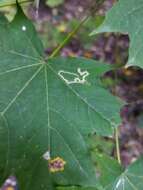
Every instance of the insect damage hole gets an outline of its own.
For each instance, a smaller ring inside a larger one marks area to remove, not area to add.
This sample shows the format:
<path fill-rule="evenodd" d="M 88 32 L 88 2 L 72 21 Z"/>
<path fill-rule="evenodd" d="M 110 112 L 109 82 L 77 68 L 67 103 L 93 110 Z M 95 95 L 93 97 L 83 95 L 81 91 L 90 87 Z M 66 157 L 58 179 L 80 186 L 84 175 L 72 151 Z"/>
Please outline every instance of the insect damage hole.
<path fill-rule="evenodd" d="M 27 30 L 26 26 L 23 25 L 22 27 L 22 31 L 26 31 Z"/>
<path fill-rule="evenodd" d="M 51 159 L 50 155 L 50 151 L 48 151 L 43 154 L 43 158 L 46 160 L 50 160 Z"/>

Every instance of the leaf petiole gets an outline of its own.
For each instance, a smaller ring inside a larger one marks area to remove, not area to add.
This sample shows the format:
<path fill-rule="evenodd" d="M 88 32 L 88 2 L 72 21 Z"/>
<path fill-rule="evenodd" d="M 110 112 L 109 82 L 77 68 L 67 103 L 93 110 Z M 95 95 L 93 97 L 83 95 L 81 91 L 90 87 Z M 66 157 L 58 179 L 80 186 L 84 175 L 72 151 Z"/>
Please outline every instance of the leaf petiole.
<path fill-rule="evenodd" d="M 121 164 L 121 157 L 120 152 L 119 139 L 119 131 L 117 127 L 115 130 L 115 135 L 116 147 L 117 159 L 119 164 Z"/>

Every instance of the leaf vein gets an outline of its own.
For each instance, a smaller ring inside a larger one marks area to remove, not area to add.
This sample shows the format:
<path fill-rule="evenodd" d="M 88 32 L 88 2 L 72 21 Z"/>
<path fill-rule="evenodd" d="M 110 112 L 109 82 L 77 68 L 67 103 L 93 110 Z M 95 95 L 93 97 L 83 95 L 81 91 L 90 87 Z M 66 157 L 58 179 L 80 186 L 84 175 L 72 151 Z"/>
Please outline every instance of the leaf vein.
<path fill-rule="evenodd" d="M 13 104 L 21 94 L 29 85 L 31 82 L 37 75 L 43 67 L 42 65 L 41 68 L 40 66 L 38 70 L 37 68 L 37 71 L 32 75 L 28 81 L 27 80 L 23 87 L 19 90 L 15 96 L 4 109 L 1 113 L 2 117 L 4 115 Z"/>

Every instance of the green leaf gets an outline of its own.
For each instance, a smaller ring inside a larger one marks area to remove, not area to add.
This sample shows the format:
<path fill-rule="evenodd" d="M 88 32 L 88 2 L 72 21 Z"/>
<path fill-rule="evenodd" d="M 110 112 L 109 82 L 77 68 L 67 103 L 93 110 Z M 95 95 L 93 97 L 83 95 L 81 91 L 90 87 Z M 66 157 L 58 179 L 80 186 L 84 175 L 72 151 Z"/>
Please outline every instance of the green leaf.
<path fill-rule="evenodd" d="M 100 160 L 105 167 L 106 164 L 106 167 L 105 168 L 107 169 L 108 173 L 105 177 L 109 178 L 108 177 L 107 175 L 113 175 L 111 174 L 115 173 L 115 176 L 113 176 L 112 181 L 110 184 L 104 186 L 103 188 L 99 186 L 100 187 L 97 187 L 98 190 L 142 190 L 143 184 L 143 174 L 142 170 L 143 164 L 143 158 L 141 158 L 131 165 L 123 172 L 117 177 L 116 175 L 117 173 L 117 171 L 121 171 L 115 162 L 115 161 L 112 160 L 113 164 L 108 162 L 103 164 L 103 161 L 104 160 L 105 163 L 109 159 L 103 160 L 105 159 L 101 160 L 103 159 Z M 88 187 L 87 188 L 75 187 L 60 187 L 56 189 L 59 190 L 96 190 L 96 188 Z M 107 164 L 108 164 L 110 165 L 107 166 Z M 114 169 L 114 170 L 111 169 L 115 168 Z M 116 164 L 116 168 L 115 166 Z M 114 182 L 113 180 L 114 178 Z M 116 177 L 116 180 L 115 178 Z"/>
<path fill-rule="evenodd" d="M 102 136 L 99 136 L 95 134 L 93 135 L 89 135 L 87 139 L 88 144 L 89 144 L 91 152 L 93 150 L 100 150 L 98 151 L 103 152 L 108 155 L 111 155 L 113 151 L 113 149 L 115 146 L 114 138 L 113 137 L 111 138 L 106 138 Z"/>
<path fill-rule="evenodd" d="M 76 187 L 57 187 L 57 189 L 55 190 L 98 190 L 96 188 L 90 187 L 85 188 L 83 187 L 78 187 L 74 186 Z"/>
<path fill-rule="evenodd" d="M 96 30 L 91 33 L 91 35 L 103 32 L 115 32 L 128 33 L 130 38 L 129 58 L 127 65 L 127 66 L 134 65 L 139 66 L 143 68 L 143 58 L 142 60 L 143 45 L 142 41 L 143 35 L 143 7 L 143 0 L 137 0 L 139 1 L 133 0 L 119 0 L 108 13 L 107 12 L 106 18 L 102 25 Z"/>
<path fill-rule="evenodd" d="M 46 0 L 46 4 L 51 7 L 54 7 L 59 5 L 63 3 L 65 1 L 63 0 Z"/>
<path fill-rule="evenodd" d="M 99 184 L 100 184 L 104 187 L 105 187 L 114 182 L 119 175 L 123 172 L 123 169 L 116 160 L 104 153 L 101 153 L 97 150 L 93 151 L 92 152 L 92 158 L 96 164 L 100 174 L 99 177 Z"/>
<path fill-rule="evenodd" d="M 107 90 L 103 88 L 100 77 L 103 73 L 110 69 L 110 67 L 99 62 L 80 58 L 68 58 L 70 59 L 58 58 L 50 59 L 46 61 L 43 54 L 44 50 L 40 40 L 37 35 L 33 26 L 26 18 L 20 9 L 12 23 L 8 23 L 3 17 L 0 17 L 0 87 L 1 91 L 0 96 L 0 168 L 1 173 L 0 184 L 10 175 L 14 175 L 18 178 L 20 189 L 29 190 L 55 189 L 55 185 L 73 185 L 88 186 L 89 184 L 94 187 L 96 184 L 96 177 L 93 164 L 91 160 L 89 151 L 84 138 L 90 133 L 95 133 L 103 135 L 111 135 L 113 132 L 113 128 L 118 126 L 120 122 L 119 112 L 122 104 L 118 99 L 111 95 Z M 66 163 L 62 171 L 51 173 L 48 167 L 48 161 L 42 157 L 44 153 L 49 153 L 52 159 L 59 157 L 63 159 Z"/>
<path fill-rule="evenodd" d="M 16 4 L 16 0 L 0 0 L 0 7 L 2 7 L 14 5 Z M 19 4 L 33 1 L 34 0 L 18 0 Z"/>
<path fill-rule="evenodd" d="M 143 158 L 142 158 L 138 160 L 127 168 L 114 182 L 115 183 L 109 184 L 111 185 L 106 186 L 104 190 L 112 190 L 110 189 L 115 190 L 142 190 L 143 184 Z"/>

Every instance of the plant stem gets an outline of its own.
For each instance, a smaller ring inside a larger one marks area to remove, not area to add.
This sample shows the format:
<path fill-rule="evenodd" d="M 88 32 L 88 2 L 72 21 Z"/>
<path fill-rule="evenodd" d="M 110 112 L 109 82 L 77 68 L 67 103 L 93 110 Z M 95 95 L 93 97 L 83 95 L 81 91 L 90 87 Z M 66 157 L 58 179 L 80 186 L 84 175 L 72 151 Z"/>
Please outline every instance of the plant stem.
<path fill-rule="evenodd" d="M 100 0 L 99 2 L 95 3 L 95 7 L 94 4 L 92 5 L 93 6 L 88 8 L 90 12 L 88 13 L 86 17 L 82 19 L 80 23 L 73 29 L 63 41 L 52 53 L 49 58 L 52 58 L 58 55 L 60 51 L 71 39 L 80 29 L 83 24 L 92 16 L 92 13 L 93 9 L 96 14 L 96 12 L 100 7 L 105 0 Z M 93 1 L 94 3 L 94 0 Z M 92 11 L 91 9 L 92 8 Z"/>
<path fill-rule="evenodd" d="M 59 45 L 52 53 L 49 58 L 52 58 L 58 55 L 61 50 L 71 39 L 72 37 L 73 39 L 73 37 L 79 30 L 84 23 L 88 20 L 90 16 L 87 16 L 83 19 L 82 19 L 80 23 L 71 31 L 63 41 L 60 45 L 59 43 Z"/>
<path fill-rule="evenodd" d="M 117 127 L 115 130 L 115 137 L 116 145 L 117 159 L 119 164 L 121 164 L 121 159 L 120 152 L 119 139 L 119 132 Z"/>

